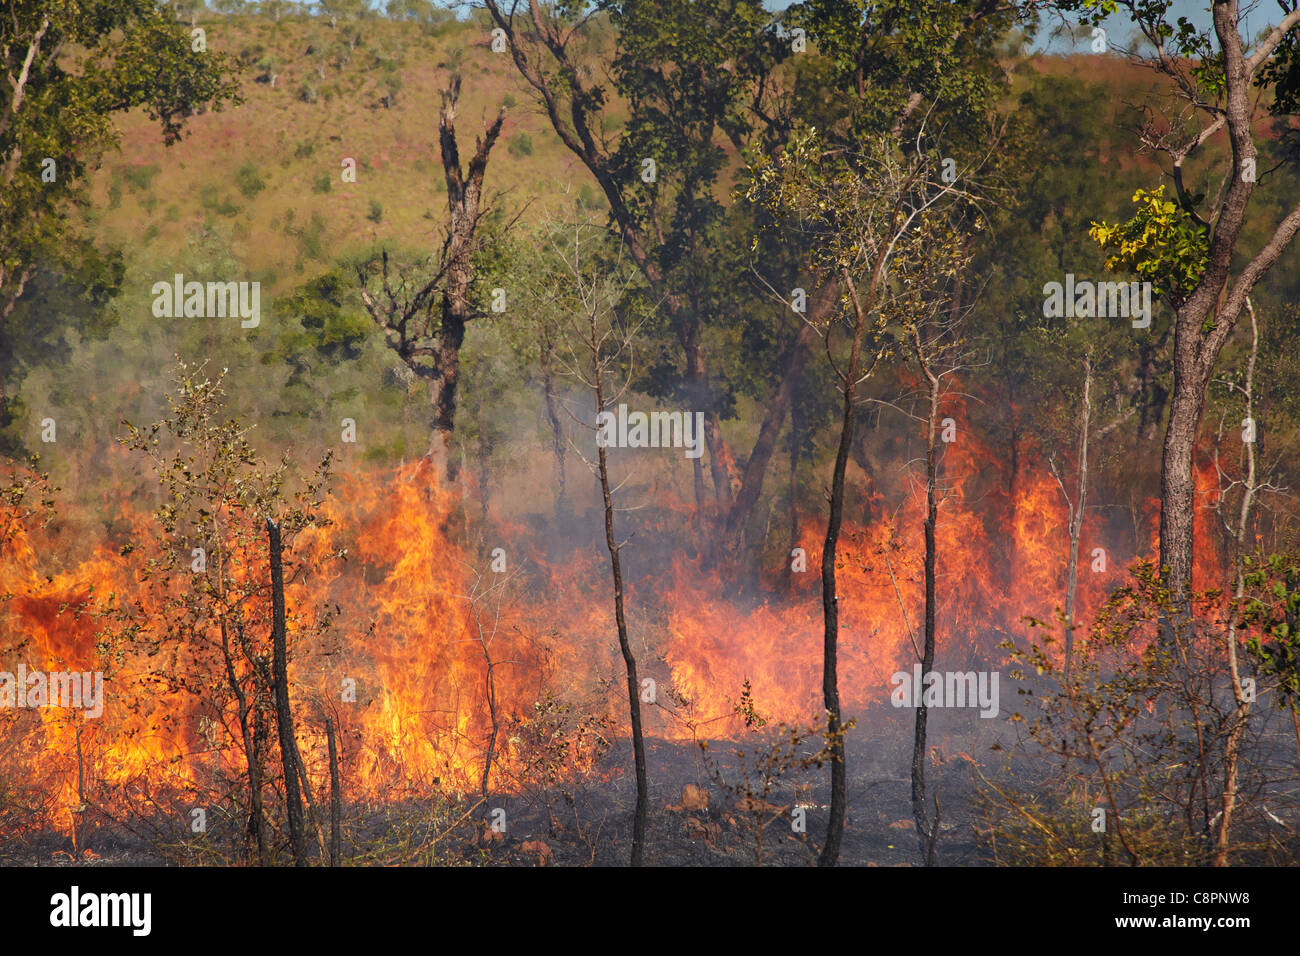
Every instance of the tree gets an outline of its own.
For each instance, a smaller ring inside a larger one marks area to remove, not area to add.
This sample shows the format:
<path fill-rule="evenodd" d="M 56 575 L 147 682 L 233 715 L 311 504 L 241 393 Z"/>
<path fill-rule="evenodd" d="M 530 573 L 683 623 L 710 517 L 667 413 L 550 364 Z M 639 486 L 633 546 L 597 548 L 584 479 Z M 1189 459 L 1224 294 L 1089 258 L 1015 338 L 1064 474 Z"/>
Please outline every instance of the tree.
<path fill-rule="evenodd" d="M 789 50 L 777 40 L 774 18 L 755 0 L 734 0 L 706 7 L 683 0 L 600 0 L 548 7 L 537 0 L 484 0 L 496 28 L 503 30 L 516 68 L 536 94 L 560 140 L 590 171 L 608 201 L 612 225 L 664 309 L 682 356 L 681 387 L 666 374 L 660 391 L 676 393 L 705 414 L 705 434 L 715 499 L 725 512 L 732 506 L 731 456 L 718 427 L 724 400 L 711 385 L 705 338 L 712 317 L 726 307 L 732 289 L 718 277 L 736 273 L 735 267 L 719 270 L 717 253 L 725 211 L 713 193 L 728 160 L 722 141 L 728 140 L 738 149 L 749 140 L 753 108 L 768 96 L 771 72 Z M 610 91 L 599 80 L 600 67 L 585 60 L 583 38 L 591 23 L 603 15 L 618 33 L 604 69 L 612 80 Z M 621 136 L 613 142 L 605 112 L 612 91 L 626 101 L 632 114 Z M 703 465 L 695 459 L 696 504 L 704 506 Z"/>
<path fill-rule="evenodd" d="M 920 150 L 900 154 L 888 136 L 875 136 L 859 151 L 829 148 L 815 131 L 796 134 L 785 151 L 775 159 L 759 158 L 751 169 L 750 197 L 804 232 L 809 246 L 809 267 L 826 280 L 839 283 L 843 309 L 818 328 L 836 377 L 842 400 L 838 447 L 830 481 L 828 520 L 821 565 L 823 617 L 823 701 L 827 716 L 831 772 L 831 800 L 827 836 L 818 862 L 830 866 L 838 862 L 846 809 L 845 726 L 840 712 L 837 666 L 839 600 L 836 589 L 837 546 L 843 517 L 845 475 L 855 433 L 859 389 L 896 345 L 888 327 L 899 322 L 909 286 L 927 269 L 929 245 L 920 238 L 942 229 L 961 190 L 942 181 L 935 160 Z M 847 343 L 837 343 L 836 330 L 849 328 Z"/>
<path fill-rule="evenodd" d="M 556 357 L 567 373 L 592 394 L 596 427 L 628 388 L 627 375 L 633 343 L 646 316 L 625 313 L 628 294 L 633 287 L 629 268 L 620 255 L 609 256 L 602 231 L 588 222 L 557 228 L 554 238 L 554 252 L 564 265 L 550 304 L 569 318 Z M 637 662 L 631 646 L 625 610 L 625 586 L 621 558 L 623 543 L 616 537 L 614 501 L 606 446 L 597 433 L 595 463 L 583 458 L 596 474 L 601 494 L 606 546 L 609 554 L 616 624 L 620 650 L 624 660 L 637 790 L 630 861 L 632 866 L 642 866 L 649 797 Z"/>
<path fill-rule="evenodd" d="M 500 134 L 507 111 L 502 107 L 495 119 L 475 141 L 475 151 L 467 167 L 462 166 L 454 127 L 461 86 L 460 74 L 454 74 L 445 93 L 438 126 L 448 201 L 448 221 L 441 249 L 432 257 L 424 274 L 390 276 L 388 251 L 357 268 L 363 303 L 373 319 L 385 332 L 386 342 L 412 371 L 428 382 L 433 411 L 428 455 L 442 473 L 454 481 L 457 470 L 451 451 L 460 367 L 460 352 L 468 323 L 483 314 L 471 297 L 475 273 L 475 258 L 485 246 L 478 230 L 488 211 L 481 194 L 490 153 Z M 378 270 L 379 291 L 370 287 Z"/>
<path fill-rule="evenodd" d="M 1260 153 L 1259 108 L 1252 100 L 1252 87 L 1275 92 L 1270 112 L 1279 117 L 1295 112 L 1294 87 L 1300 68 L 1294 54 L 1300 39 L 1300 10 L 1283 4 L 1283 15 L 1248 52 L 1240 33 L 1242 14 L 1237 0 L 1215 0 L 1211 6 L 1213 33 L 1198 30 L 1186 17 L 1170 23 L 1171 0 L 1069 0 L 1062 8 L 1085 10 L 1085 23 L 1123 7 L 1155 52 L 1140 60 L 1169 79 L 1173 94 L 1203 121 L 1192 128 L 1180 121 L 1148 122 L 1141 131 L 1142 144 L 1167 158 L 1177 201 L 1148 200 L 1127 227 L 1113 227 L 1099 242 L 1119 232 L 1130 234 L 1129 246 L 1118 249 L 1114 262 L 1162 282 L 1175 306 L 1172 392 L 1162 454 L 1160 556 L 1176 610 L 1186 604 L 1190 594 L 1196 502 L 1193 457 L 1208 388 L 1219 355 L 1235 329 L 1252 289 L 1282 257 L 1300 228 L 1300 201 L 1290 208 L 1264 243 L 1252 251 L 1240 247 L 1257 182 L 1267 176 Z M 1226 133 L 1231 152 L 1211 163 L 1222 186 L 1213 194 L 1196 192 L 1188 180 L 1189 164 L 1220 131 Z M 1145 239 L 1131 236 L 1137 225 L 1142 223 Z"/>
<path fill-rule="evenodd" d="M 303 862 L 303 825 L 297 780 L 307 778 L 296 743 L 288 698 L 289 627 L 298 632 L 295 643 L 326 633 L 332 616 L 327 608 L 312 608 L 289 615 L 284 588 L 312 569 L 303 560 L 292 561 L 286 575 L 284 554 L 300 531 L 329 523 L 320 513 L 331 457 L 328 452 L 313 473 L 294 476 L 288 459 L 269 469 L 252 446 L 245 423 L 225 415 L 222 382 L 202 377 L 202 369 L 180 363 L 169 416 L 145 428 L 128 424 L 123 444 L 150 459 L 165 497 L 157 513 L 157 539 L 127 544 L 124 554 L 145 546 L 140 588 L 130 601 L 114 609 L 122 626 L 110 638 L 119 651 L 135 653 L 149 663 L 131 707 L 145 707 L 153 686 L 190 696 L 204 712 L 214 741 L 223 727 L 234 739 L 245 768 L 247 841 L 257 860 L 266 861 L 272 849 L 265 806 L 271 718 L 276 719 L 295 861 Z M 249 568 L 268 568 L 268 574 L 249 574 Z"/>
<path fill-rule="evenodd" d="M 68 264 L 59 251 L 78 235 L 66 212 L 83 197 L 84 176 L 103 152 L 118 142 L 113 116 L 140 107 L 159 123 L 168 146 L 181 138 L 186 117 L 200 109 L 238 100 L 231 59 L 221 54 L 193 52 L 190 34 L 152 0 L 94 0 L 60 5 L 14 0 L 0 19 L 0 39 L 6 83 L 0 88 L 0 273 L 0 319 L 7 316 L 42 263 Z"/>
<path fill-rule="evenodd" d="M 940 434 L 943 427 L 942 406 L 952 390 L 957 376 L 972 365 L 973 353 L 963 336 L 963 315 L 953 298 L 971 262 L 968 237 L 951 223 L 940 219 L 930 219 L 901 241 L 914 249 L 902 257 L 904 263 L 914 262 L 918 265 L 901 277 L 902 288 L 889 310 L 901 318 L 904 347 L 921 376 L 921 415 L 915 415 L 924 429 L 925 452 L 924 583 L 924 611 L 920 660 L 923 675 L 933 671 L 937 639 L 937 554 L 936 531 L 939 504 L 946 495 L 940 473 Z M 913 815 L 922 859 L 932 864 L 940 825 L 937 795 L 935 817 L 931 824 L 926 781 L 928 710 L 924 697 L 917 701 L 911 766 Z"/>

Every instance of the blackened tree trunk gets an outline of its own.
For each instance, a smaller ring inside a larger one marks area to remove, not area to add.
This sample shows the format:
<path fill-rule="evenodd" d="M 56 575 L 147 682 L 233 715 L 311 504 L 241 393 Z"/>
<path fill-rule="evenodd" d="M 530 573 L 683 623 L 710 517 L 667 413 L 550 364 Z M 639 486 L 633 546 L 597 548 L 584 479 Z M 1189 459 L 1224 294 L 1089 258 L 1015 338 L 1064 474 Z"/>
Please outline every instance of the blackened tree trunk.
<path fill-rule="evenodd" d="M 492 657 L 489 643 L 480 638 L 486 661 L 485 692 L 490 718 L 490 733 L 485 752 L 480 791 L 485 805 L 489 794 L 490 776 L 500 729 L 500 717 L 498 707 L 495 679 L 495 669 L 496 663 Z"/>
<path fill-rule="evenodd" d="M 837 864 L 841 848 L 846 812 L 846 772 L 844 734 L 838 690 L 837 661 L 838 624 L 838 601 L 836 575 L 837 546 L 842 523 L 845 476 L 853 441 L 856 421 L 856 391 L 861 371 L 863 346 L 868 320 L 868 310 L 859 299 L 854 281 L 848 270 L 844 269 L 841 275 L 854 307 L 854 328 L 848 364 L 842 380 L 843 410 L 839 443 L 832 474 L 827 529 L 823 550 L 821 568 L 823 615 L 823 702 L 826 713 L 828 746 L 831 765 L 831 798 L 826 838 L 819 859 L 819 866 L 833 866 Z M 874 278 L 868 302 L 874 301 L 875 285 L 883 265 L 883 258 Z"/>
<path fill-rule="evenodd" d="M 304 820 L 301 791 L 299 787 L 298 770 L 301 761 L 294 733 L 288 688 L 286 634 L 286 610 L 284 592 L 281 534 L 278 524 L 268 518 L 266 524 L 269 541 L 272 601 L 273 676 L 275 691 L 275 705 L 283 770 L 291 844 L 296 866 L 305 866 Z"/>
<path fill-rule="evenodd" d="M 648 803 L 648 783 L 640 705 L 640 695 L 636 661 L 630 645 L 624 607 L 624 586 L 620 558 L 620 549 L 615 537 L 613 520 L 614 512 L 608 475 L 606 448 L 598 441 L 598 473 L 603 502 L 606 543 L 610 554 L 617 630 L 621 652 L 625 663 L 635 766 L 637 797 L 634 815 L 632 846 L 630 864 L 635 867 L 642 865 Z M 599 341 L 593 324 L 591 343 L 595 367 L 594 387 L 597 415 L 605 410 L 603 376 Z"/>
<path fill-rule="evenodd" d="M 330 775 L 330 821 L 329 866 L 334 867 L 339 865 L 341 857 L 341 781 L 335 736 L 335 727 L 331 717 L 325 717 L 325 725 L 327 740 Z"/>
<path fill-rule="evenodd" d="M 923 343 L 919 325 L 912 328 L 914 355 L 927 383 L 926 448 L 926 513 L 923 525 L 925 550 L 924 563 L 924 624 L 921 666 L 924 681 L 933 668 L 936 642 L 936 559 L 938 406 L 940 395 L 940 381 L 933 371 Z M 930 824 L 926 778 L 928 711 L 923 693 L 916 703 L 913 752 L 911 766 L 913 816 L 922 857 L 928 862 L 932 860 L 938 827 L 937 819 Z"/>
<path fill-rule="evenodd" d="M 247 768 L 249 799 L 249 817 L 246 830 L 251 842 L 255 845 L 258 862 L 264 862 L 266 851 L 265 820 L 262 795 L 261 757 L 256 724 L 257 702 L 255 693 L 251 702 L 235 671 L 235 658 L 231 645 L 228 625 L 224 617 L 220 623 L 220 629 L 227 682 L 235 697 L 237 705 L 237 713 Z"/>

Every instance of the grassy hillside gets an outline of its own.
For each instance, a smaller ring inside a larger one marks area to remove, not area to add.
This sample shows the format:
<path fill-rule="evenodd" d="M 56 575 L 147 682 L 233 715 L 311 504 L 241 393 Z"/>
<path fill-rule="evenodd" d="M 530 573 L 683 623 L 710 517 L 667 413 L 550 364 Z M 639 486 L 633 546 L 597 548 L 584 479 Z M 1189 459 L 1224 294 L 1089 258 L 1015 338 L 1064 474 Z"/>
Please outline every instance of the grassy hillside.
<path fill-rule="evenodd" d="M 191 118 L 184 142 L 164 149 L 152 124 L 141 114 L 124 121 L 121 153 L 107 157 L 94 182 L 94 217 L 103 240 L 130 247 L 134 268 L 163 267 L 171 254 L 201 230 L 228 235 L 238 259 L 274 293 L 298 283 L 336 258 L 381 239 L 399 245 L 426 248 L 437 233 L 445 213 L 445 187 L 437 139 L 439 99 L 454 68 L 464 76 L 457 126 L 463 149 L 503 104 L 509 109 L 506 125 L 489 169 L 487 185 L 513 214 L 530 199 L 538 209 L 569 191 L 596 199 L 589 175 L 565 150 L 532 105 L 505 55 L 490 52 L 487 33 L 473 24 L 452 22 L 436 28 L 376 19 L 330 27 L 328 21 L 293 18 L 275 24 L 259 18 L 234 17 L 202 23 L 210 50 L 232 53 L 245 64 L 243 106 Z M 357 182 L 343 183 L 340 163 L 349 156 L 357 162 Z"/>

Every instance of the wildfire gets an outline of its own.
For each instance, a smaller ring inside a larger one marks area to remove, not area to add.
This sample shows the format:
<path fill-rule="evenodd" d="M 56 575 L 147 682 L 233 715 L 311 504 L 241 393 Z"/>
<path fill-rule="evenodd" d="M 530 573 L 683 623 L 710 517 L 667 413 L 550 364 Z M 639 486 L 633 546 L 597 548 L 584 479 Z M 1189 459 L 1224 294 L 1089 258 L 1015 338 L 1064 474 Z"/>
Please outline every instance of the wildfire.
<path fill-rule="evenodd" d="M 307 528 L 292 545 L 299 573 L 289 581 L 291 692 L 304 756 L 315 781 L 326 780 L 323 719 L 337 726 L 348 795 L 375 800 L 480 789 L 490 746 L 492 791 L 514 790 L 530 759 L 517 732 L 547 693 L 584 697 L 622 725 L 627 715 L 613 630 L 607 558 L 599 549 L 553 561 L 519 529 L 507 529 L 509 577 L 457 539 L 463 521 L 456 493 L 439 485 L 429 466 L 419 462 L 392 471 L 341 477 L 327 505 L 329 526 Z M 0 561 L 0 593 L 13 595 L 5 606 L 0 669 L 105 671 L 106 706 L 100 720 L 57 708 L 0 711 L 5 776 L 46 797 L 52 811 L 165 791 L 196 793 L 243 774 L 234 702 L 217 707 L 158 682 L 159 665 L 182 672 L 198 662 L 183 646 L 152 654 L 105 636 L 114 632 L 110 609 L 139 598 L 140 556 L 101 542 L 87 558 L 46 577 L 37 532 L 15 527 Z M 666 667 L 675 716 L 647 707 L 647 733 L 666 738 L 723 737 L 743 730 L 733 707 L 746 680 L 760 713 L 794 723 L 820 713 L 821 649 L 820 560 L 824 518 L 810 515 L 798 526 L 805 570 L 772 572 L 756 595 L 742 598 L 702 557 L 675 561 L 669 574 L 629 585 L 631 607 L 657 609 L 663 632 L 636 638 L 644 674 Z M 1064 602 L 1068 513 L 1060 488 L 1046 468 L 1023 466 L 1009 493 L 1002 459 L 961 428 L 959 441 L 944 447 L 937 541 L 938 667 L 995 669 L 1005 659 L 998 646 L 1029 614 L 1046 620 Z M 840 684 L 844 709 L 859 716 L 888 705 L 891 674 L 912 669 L 923 636 L 923 488 L 911 477 L 890 490 L 860 470 L 849 473 L 855 497 L 839 544 Z M 1079 553 L 1079 618 L 1086 621 L 1133 556 L 1111 542 L 1099 511 L 1087 512 Z M 1197 537 L 1205 569 L 1215 567 L 1208 521 L 1201 520 Z M 143 541 L 150 520 L 141 513 L 126 522 Z M 325 558 L 346 548 L 346 562 Z"/>

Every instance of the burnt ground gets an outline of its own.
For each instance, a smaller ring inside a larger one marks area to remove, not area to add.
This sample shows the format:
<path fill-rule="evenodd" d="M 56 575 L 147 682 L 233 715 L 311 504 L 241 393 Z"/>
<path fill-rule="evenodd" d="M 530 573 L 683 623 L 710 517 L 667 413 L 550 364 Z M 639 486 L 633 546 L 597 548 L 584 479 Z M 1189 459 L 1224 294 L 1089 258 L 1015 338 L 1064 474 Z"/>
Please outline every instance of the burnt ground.
<path fill-rule="evenodd" d="M 585 781 L 522 793 L 491 795 L 485 806 L 470 797 L 431 813 L 428 802 L 408 801 L 372 806 L 347 805 L 343 860 L 353 866 L 380 863 L 502 865 L 614 866 L 628 863 L 635 792 L 630 746 L 612 751 Z M 735 741 L 711 741 L 705 754 L 695 744 L 651 739 L 646 742 L 650 794 L 645 863 L 663 866 L 754 866 L 761 828 L 763 865 L 812 866 L 825 832 L 829 794 L 829 767 L 786 773 L 764 799 L 748 797 Z M 923 863 L 912 820 L 909 776 L 910 721 L 889 721 L 873 730 L 855 731 L 849 746 L 848 809 L 841 864 L 861 866 L 911 866 Z M 83 831 L 82 848 L 91 852 L 74 859 L 71 837 L 65 833 L 41 832 L 0 844 L 0 863 L 45 866 L 99 866 L 234 863 L 232 834 L 214 823 L 206 837 L 216 850 L 201 849 L 179 824 L 159 825 L 157 819 L 115 820 L 89 813 Z M 967 814 L 975 778 L 965 758 L 945 756 L 943 744 L 932 751 L 931 783 L 941 793 L 941 833 L 934 862 L 945 865 L 978 865 L 984 862 Z M 487 823 L 489 810 L 504 810 L 504 832 L 494 832 Z M 425 837 L 447 831 L 433 849 L 417 849 Z M 286 847 L 275 849 L 275 863 L 288 862 Z M 751 793 L 761 794 L 762 780 L 751 774 Z M 801 808 L 803 832 L 796 832 Z"/>
<path fill-rule="evenodd" d="M 344 865 L 624 866 L 628 863 L 635 796 L 630 743 L 622 741 L 585 778 L 479 800 L 476 795 L 453 801 L 404 798 L 370 804 L 344 803 L 342 855 Z M 761 754 L 758 734 L 751 741 L 709 741 L 707 752 L 690 743 L 652 739 L 646 741 L 650 799 L 644 863 L 657 866 L 754 866 L 761 832 L 763 865 L 812 866 L 825 834 L 829 796 L 829 767 L 784 774 L 764 800 L 747 797 L 738 749 Z M 78 859 L 68 833 L 30 832 L 20 838 L 0 833 L 0 864 L 36 866 L 217 865 L 242 862 L 242 834 L 212 813 L 207 835 L 196 838 L 186 830 L 184 804 L 152 803 L 162 809 L 123 820 L 88 811 Z M 911 711 L 875 715 L 850 733 L 848 753 L 848 811 L 840 864 L 854 866 L 918 866 L 924 863 L 912 820 L 910 765 L 912 726 Z M 1015 749 L 1010 721 L 933 712 L 928 784 L 941 803 L 941 822 L 934 863 L 946 866 L 983 866 L 992 863 L 975 830 L 980 773 L 1030 793 L 1044 764 L 1006 759 Z M 1237 841 L 1255 840 L 1270 853 L 1254 862 L 1288 862 L 1300 855 L 1300 779 L 1278 782 L 1262 802 L 1262 832 L 1252 833 L 1244 815 Z M 268 850 L 268 863 L 282 865 L 292 862 L 283 840 Z M 320 863 L 319 838 L 313 832 L 308 839 L 313 863 Z M 287 830 L 269 809 L 276 833 Z M 495 810 L 499 826 L 500 833 L 488 826 Z M 802 807 L 803 833 L 793 825 Z"/>

